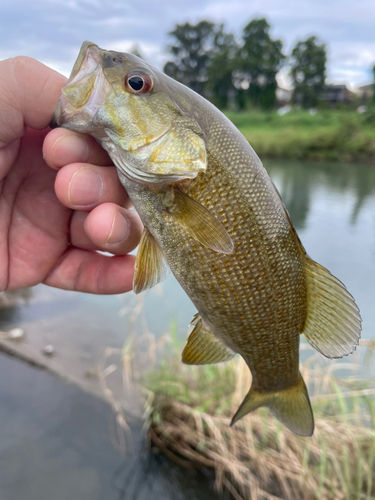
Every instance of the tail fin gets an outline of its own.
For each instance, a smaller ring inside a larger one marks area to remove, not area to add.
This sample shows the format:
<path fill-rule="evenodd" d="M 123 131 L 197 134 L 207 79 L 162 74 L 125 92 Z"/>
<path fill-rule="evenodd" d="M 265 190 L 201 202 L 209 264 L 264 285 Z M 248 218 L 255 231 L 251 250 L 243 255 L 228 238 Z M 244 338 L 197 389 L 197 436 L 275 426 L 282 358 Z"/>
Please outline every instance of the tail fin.
<path fill-rule="evenodd" d="M 314 419 L 307 391 L 306 386 L 301 375 L 299 381 L 296 385 L 278 392 L 262 393 L 251 388 L 233 418 L 231 424 L 232 425 L 248 413 L 262 406 L 268 407 L 277 419 L 284 424 L 297 435 L 306 436 L 312 436 L 314 429 Z"/>

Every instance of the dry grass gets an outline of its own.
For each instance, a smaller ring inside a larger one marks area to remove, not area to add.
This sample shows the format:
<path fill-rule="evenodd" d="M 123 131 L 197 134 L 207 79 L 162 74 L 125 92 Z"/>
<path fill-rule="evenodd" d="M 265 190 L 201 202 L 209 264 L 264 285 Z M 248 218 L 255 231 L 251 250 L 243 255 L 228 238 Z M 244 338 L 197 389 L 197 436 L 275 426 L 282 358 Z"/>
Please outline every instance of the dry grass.
<path fill-rule="evenodd" d="M 375 499 L 375 432 L 373 426 L 375 411 L 375 385 L 359 377 L 359 352 L 355 363 L 324 361 L 320 355 L 314 354 L 303 363 L 301 370 L 309 388 L 315 416 L 316 427 L 313 438 L 298 438 L 271 416 L 267 409 L 260 409 L 246 417 L 233 427 L 229 427 L 230 419 L 250 386 L 250 374 L 242 359 L 238 358 L 226 364 L 192 367 L 182 365 L 180 359 L 181 346 L 174 336 L 154 342 L 148 334 L 141 340 L 143 352 L 151 352 L 153 361 L 148 361 L 149 369 L 142 375 L 135 355 L 130 355 L 129 343 L 125 349 L 123 369 L 124 385 L 130 387 L 129 379 L 134 382 L 132 365 L 136 371 L 136 382 L 141 382 L 142 390 L 146 398 L 144 418 L 150 446 L 155 446 L 186 469 L 207 468 L 215 470 L 215 486 L 218 491 L 227 490 L 235 500 L 275 499 L 302 500 Z M 126 429 L 125 409 L 113 399 L 113 403 L 120 421 L 124 420 Z M 375 342 L 363 342 L 367 348 L 367 361 L 371 363 Z M 163 351 L 162 362 L 158 364 L 154 361 L 160 358 L 159 349 Z M 102 374 L 107 369 L 103 363 Z"/>

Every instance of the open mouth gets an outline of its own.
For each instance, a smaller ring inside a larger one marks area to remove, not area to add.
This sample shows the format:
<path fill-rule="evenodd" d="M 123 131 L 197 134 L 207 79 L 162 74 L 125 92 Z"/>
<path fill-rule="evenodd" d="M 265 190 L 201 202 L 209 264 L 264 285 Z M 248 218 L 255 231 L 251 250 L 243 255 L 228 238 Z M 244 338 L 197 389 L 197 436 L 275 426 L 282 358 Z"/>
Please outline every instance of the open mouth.
<path fill-rule="evenodd" d="M 58 125 L 62 125 L 66 123 L 73 124 L 78 122 L 82 123 L 92 119 L 99 108 L 108 95 L 114 92 L 113 88 L 106 79 L 103 70 L 101 60 L 101 49 L 93 44 L 87 47 L 84 54 L 80 54 L 76 65 L 81 57 L 82 59 L 81 65 L 72 75 L 67 84 L 62 90 L 62 95 L 55 115 L 54 122 Z"/>

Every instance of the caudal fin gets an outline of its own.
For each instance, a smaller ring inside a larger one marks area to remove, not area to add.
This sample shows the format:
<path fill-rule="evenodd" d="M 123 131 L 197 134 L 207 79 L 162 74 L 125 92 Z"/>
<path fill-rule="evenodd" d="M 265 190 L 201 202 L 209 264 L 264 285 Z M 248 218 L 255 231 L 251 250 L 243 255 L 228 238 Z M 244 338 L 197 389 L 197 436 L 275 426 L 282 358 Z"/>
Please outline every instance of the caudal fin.
<path fill-rule="evenodd" d="M 262 393 L 251 388 L 233 418 L 231 424 L 232 425 L 248 413 L 262 406 L 269 408 L 275 417 L 297 435 L 306 436 L 312 436 L 314 429 L 314 419 L 306 387 L 301 375 L 298 384 L 278 392 Z"/>

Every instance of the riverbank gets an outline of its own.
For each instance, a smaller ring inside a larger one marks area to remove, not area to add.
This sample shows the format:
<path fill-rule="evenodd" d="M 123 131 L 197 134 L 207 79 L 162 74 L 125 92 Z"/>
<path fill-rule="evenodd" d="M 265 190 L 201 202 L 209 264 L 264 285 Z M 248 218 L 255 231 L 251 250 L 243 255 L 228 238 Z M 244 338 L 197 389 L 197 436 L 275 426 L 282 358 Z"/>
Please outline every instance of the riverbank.
<path fill-rule="evenodd" d="M 375 437 L 373 423 L 375 407 L 373 382 L 366 382 L 361 378 L 360 367 L 372 364 L 374 353 L 374 341 L 363 341 L 357 353 L 345 364 L 335 360 L 327 361 L 313 352 L 310 346 L 302 343 L 301 349 L 312 354 L 302 363 L 301 372 L 308 387 L 315 417 L 315 432 L 312 438 L 302 438 L 294 435 L 264 408 L 250 414 L 234 426 L 229 428 L 230 419 L 251 385 L 250 373 L 242 359 L 238 358 L 228 363 L 198 367 L 182 365 L 180 359 L 181 347 L 174 337 L 164 345 L 166 355 L 161 365 L 151 370 L 144 382 L 148 396 L 146 405 L 147 425 L 150 442 L 186 470 L 206 468 L 215 472 L 215 486 L 218 492 L 226 491 L 236 500 L 255 498 L 270 500 L 324 500 L 375 498 L 374 465 Z M 368 350 L 363 361 L 365 345 Z"/>
<path fill-rule="evenodd" d="M 266 113 L 254 110 L 239 113 L 227 112 L 228 117 L 242 133 L 250 143 L 260 158 L 273 158 L 297 160 L 352 162 L 375 163 L 375 111 L 370 111 L 360 114 L 353 111 L 323 110 L 311 115 L 308 111 L 297 110 L 281 115 L 274 111 Z"/>

